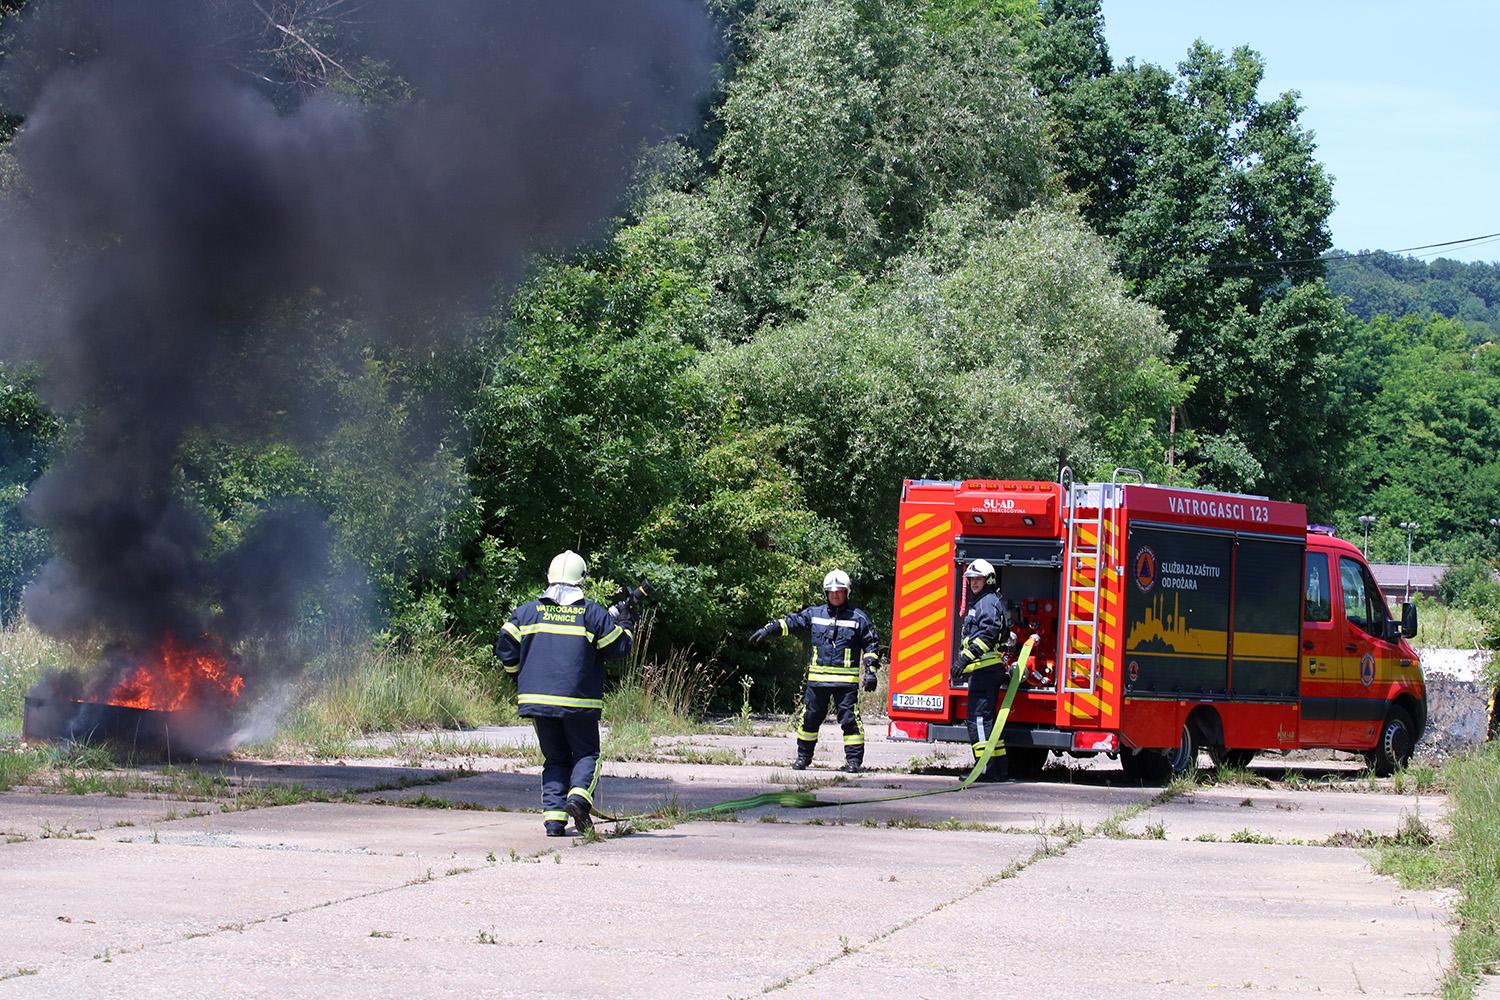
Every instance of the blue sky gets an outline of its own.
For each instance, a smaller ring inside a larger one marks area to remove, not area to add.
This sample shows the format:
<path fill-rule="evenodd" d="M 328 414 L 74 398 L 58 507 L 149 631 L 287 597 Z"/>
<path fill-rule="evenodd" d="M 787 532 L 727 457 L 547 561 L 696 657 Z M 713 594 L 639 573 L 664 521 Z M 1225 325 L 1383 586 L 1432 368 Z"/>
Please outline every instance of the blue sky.
<path fill-rule="evenodd" d="M 1348 0 L 1102 0 L 1111 57 L 1118 63 L 1128 56 L 1174 69 L 1196 37 L 1224 51 L 1245 43 L 1262 54 L 1267 67 L 1261 98 L 1292 90 L 1300 91 L 1304 125 L 1315 131 L 1319 158 L 1334 176 L 1337 206 L 1330 221 L 1335 246 L 1345 250 L 1396 249 L 1500 231 L 1500 3 L 1445 0 L 1424 3 Z M 1500 239 L 1486 244 L 1419 254 L 1465 260 L 1500 261 Z"/>

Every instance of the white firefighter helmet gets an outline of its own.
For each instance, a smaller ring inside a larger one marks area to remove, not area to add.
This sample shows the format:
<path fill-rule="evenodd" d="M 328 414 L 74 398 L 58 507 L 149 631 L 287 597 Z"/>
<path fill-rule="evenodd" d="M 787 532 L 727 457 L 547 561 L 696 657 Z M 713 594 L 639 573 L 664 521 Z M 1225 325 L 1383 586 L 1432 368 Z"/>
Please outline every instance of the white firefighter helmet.
<path fill-rule="evenodd" d="M 983 577 L 987 584 L 993 584 L 995 580 L 995 570 L 992 564 L 987 560 L 980 558 L 970 563 L 964 574 L 965 578 Z"/>
<path fill-rule="evenodd" d="M 825 593 L 834 590 L 841 589 L 847 592 L 850 588 L 850 577 L 846 572 L 840 569 L 834 569 L 826 574 L 823 581 L 823 589 Z"/>
<path fill-rule="evenodd" d="M 553 558 L 548 569 L 547 580 L 549 584 L 564 584 L 576 586 L 587 576 L 587 564 L 582 556 L 571 550 L 566 550 Z"/>

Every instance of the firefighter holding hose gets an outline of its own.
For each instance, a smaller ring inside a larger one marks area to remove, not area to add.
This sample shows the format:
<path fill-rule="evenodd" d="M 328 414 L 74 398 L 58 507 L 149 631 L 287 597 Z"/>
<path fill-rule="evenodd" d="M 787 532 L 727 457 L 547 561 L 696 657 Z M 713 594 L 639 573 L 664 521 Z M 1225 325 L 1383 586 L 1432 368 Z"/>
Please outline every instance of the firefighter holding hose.
<path fill-rule="evenodd" d="M 952 684 L 957 687 L 967 678 L 968 688 L 966 727 L 977 761 L 995 726 L 1001 691 L 1009 680 L 1008 652 L 1014 649 L 1016 638 L 1008 618 L 1004 599 L 998 590 L 994 567 L 986 559 L 975 559 L 964 573 L 968 596 L 968 609 L 962 624 L 960 657 L 953 669 Z M 997 739 L 992 757 L 978 780 L 992 782 L 1009 780 L 1004 744 Z"/>
<path fill-rule="evenodd" d="M 600 721 L 603 705 L 604 661 L 624 657 L 631 647 L 633 624 L 630 602 L 622 602 L 607 610 L 584 596 L 580 586 L 588 574 L 584 557 L 570 550 L 557 555 L 549 564 L 547 588 L 540 597 L 517 608 L 496 639 L 495 652 L 507 673 L 517 680 L 519 714 L 532 720 L 544 759 L 542 775 L 542 808 L 546 835 L 563 837 L 570 816 L 579 835 L 592 829 L 591 811 L 600 776 Z"/>
<path fill-rule="evenodd" d="M 811 765 L 819 730 L 832 701 L 844 734 L 845 771 L 855 773 L 862 771 L 865 737 L 857 706 L 861 681 L 865 691 L 875 690 L 878 659 L 878 636 L 867 613 L 848 604 L 850 581 L 848 573 L 836 568 L 824 577 L 825 602 L 769 622 L 748 637 L 751 644 L 759 644 L 774 636 L 809 633 L 812 649 L 804 695 L 804 713 L 797 733 L 797 755 L 791 767 L 800 770 Z"/>

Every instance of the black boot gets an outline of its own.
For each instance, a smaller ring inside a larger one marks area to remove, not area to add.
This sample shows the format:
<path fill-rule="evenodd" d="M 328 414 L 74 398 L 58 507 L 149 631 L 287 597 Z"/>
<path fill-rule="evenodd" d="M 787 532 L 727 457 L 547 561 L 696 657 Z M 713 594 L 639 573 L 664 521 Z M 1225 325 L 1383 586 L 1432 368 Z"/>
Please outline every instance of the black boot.
<path fill-rule="evenodd" d="M 565 836 L 565 822 L 560 820 L 547 820 L 544 824 L 547 837 L 561 837 Z"/>
<path fill-rule="evenodd" d="M 806 756 L 799 754 L 791 765 L 792 769 L 797 770 L 802 770 L 807 769 L 810 765 L 812 760 L 811 756 Z"/>
<path fill-rule="evenodd" d="M 847 760 L 840 770 L 849 773 L 859 773 L 863 771 L 862 762 L 854 760 Z"/>
<path fill-rule="evenodd" d="M 579 795 L 569 796 L 565 803 L 565 809 L 573 820 L 577 831 L 579 835 L 587 834 L 593 827 L 590 804 Z"/>

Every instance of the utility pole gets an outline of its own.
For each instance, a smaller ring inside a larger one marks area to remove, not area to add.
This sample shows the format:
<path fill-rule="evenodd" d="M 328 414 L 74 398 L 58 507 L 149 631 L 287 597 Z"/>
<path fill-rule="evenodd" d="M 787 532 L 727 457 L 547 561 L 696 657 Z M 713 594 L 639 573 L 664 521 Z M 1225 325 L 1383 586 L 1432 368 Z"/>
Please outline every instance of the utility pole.
<path fill-rule="evenodd" d="M 1412 548 L 1414 532 L 1420 527 L 1420 523 L 1414 522 L 1400 522 L 1399 527 L 1407 532 L 1408 542 L 1406 583 L 1404 600 L 1409 602 L 1411 595 L 1411 568 Z"/>
<path fill-rule="evenodd" d="M 1376 522 L 1377 518 L 1372 515 L 1359 515 L 1358 520 L 1362 526 L 1363 534 L 1362 551 L 1366 558 L 1368 558 L 1368 536 L 1372 525 Z"/>

